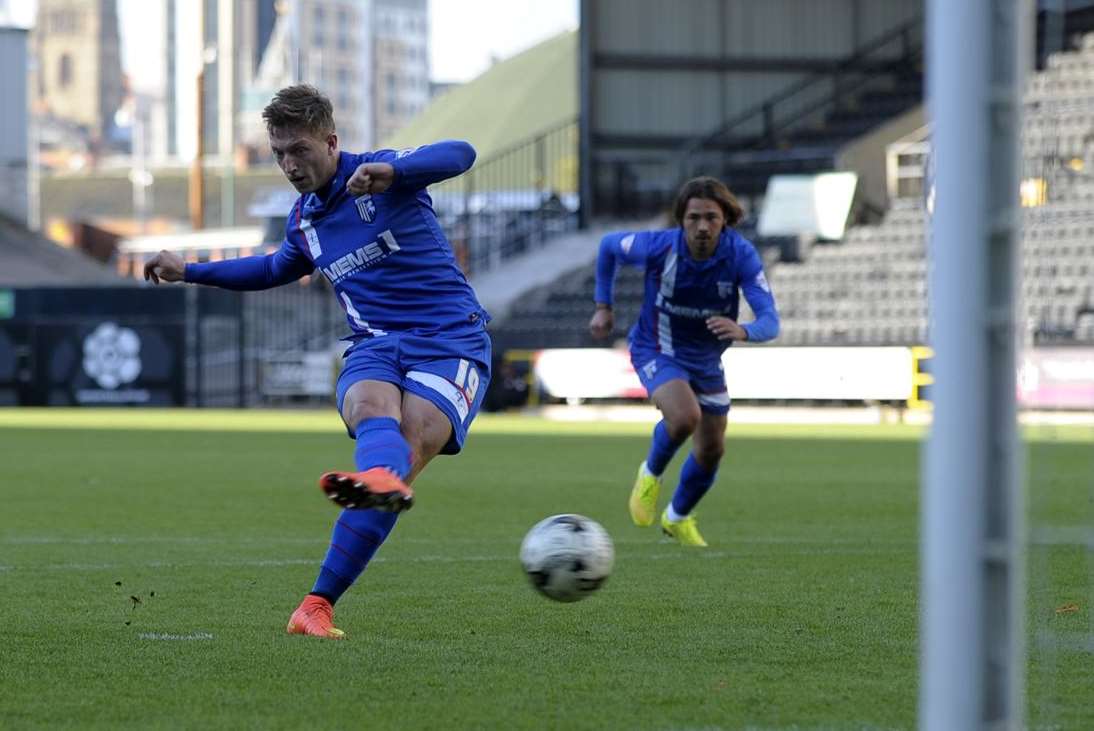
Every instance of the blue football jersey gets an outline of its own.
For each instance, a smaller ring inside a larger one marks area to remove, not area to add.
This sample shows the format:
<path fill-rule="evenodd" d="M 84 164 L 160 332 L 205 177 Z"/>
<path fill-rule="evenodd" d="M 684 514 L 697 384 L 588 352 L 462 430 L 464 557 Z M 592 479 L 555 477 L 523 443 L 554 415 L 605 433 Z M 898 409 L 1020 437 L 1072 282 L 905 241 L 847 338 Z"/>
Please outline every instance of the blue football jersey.
<path fill-rule="evenodd" d="M 297 199 L 287 220 L 285 237 L 279 250 L 269 256 L 186 266 L 186 281 L 237 289 L 261 289 L 293 281 L 318 269 L 331 284 L 355 337 L 379 336 L 391 331 L 427 335 L 441 333 L 459 335 L 483 328 L 488 317 L 455 260 L 453 251 L 437 220 L 426 185 L 463 173 L 474 162 L 474 150 L 464 142 L 446 141 L 398 153 L 389 149 L 359 154 L 342 153 L 325 199 L 312 192 Z M 386 192 L 354 197 L 346 188 L 347 181 L 361 163 L 389 162 L 395 170 L 395 180 Z"/>
<path fill-rule="evenodd" d="M 688 251 L 684 229 L 676 228 L 656 231 L 612 233 L 602 239 L 597 269 L 596 302 L 611 304 L 614 276 L 619 263 L 645 267 L 644 298 L 639 318 L 628 336 L 633 347 L 654 350 L 683 361 L 704 362 L 719 358 L 732 341 L 718 339 L 706 326 L 706 319 L 713 315 L 738 320 L 742 291 L 756 318 L 753 322 L 741 323 L 751 341 L 760 342 L 772 339 L 778 334 L 779 320 L 774 298 L 764 275 L 762 262 L 754 246 L 732 229 L 723 230 L 712 257 L 702 261 L 694 260 Z"/>

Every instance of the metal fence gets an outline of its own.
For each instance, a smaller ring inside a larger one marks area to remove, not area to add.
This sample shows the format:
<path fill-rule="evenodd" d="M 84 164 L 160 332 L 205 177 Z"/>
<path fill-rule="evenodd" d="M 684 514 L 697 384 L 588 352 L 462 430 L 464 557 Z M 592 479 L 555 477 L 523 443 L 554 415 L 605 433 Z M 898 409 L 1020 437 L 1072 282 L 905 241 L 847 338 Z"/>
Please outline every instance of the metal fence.
<path fill-rule="evenodd" d="M 204 288 L 189 289 L 187 368 L 187 405 L 222 407 L 327 403 L 331 402 L 341 349 L 338 339 L 350 333 L 345 316 L 324 280 L 315 276 L 284 287 L 258 292 L 236 293 Z"/>

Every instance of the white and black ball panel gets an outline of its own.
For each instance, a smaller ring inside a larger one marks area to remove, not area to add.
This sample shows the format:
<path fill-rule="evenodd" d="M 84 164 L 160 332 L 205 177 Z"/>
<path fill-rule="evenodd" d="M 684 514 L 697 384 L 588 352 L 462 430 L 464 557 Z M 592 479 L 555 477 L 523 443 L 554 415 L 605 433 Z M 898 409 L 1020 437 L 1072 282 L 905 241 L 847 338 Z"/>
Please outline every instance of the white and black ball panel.
<path fill-rule="evenodd" d="M 546 518 L 533 526 L 522 542 L 520 553 L 521 563 L 533 586 L 544 595 L 559 602 L 573 602 L 584 598 L 597 590 L 609 578 L 614 562 L 614 547 L 606 531 L 595 521 L 578 514 L 561 514 Z"/>

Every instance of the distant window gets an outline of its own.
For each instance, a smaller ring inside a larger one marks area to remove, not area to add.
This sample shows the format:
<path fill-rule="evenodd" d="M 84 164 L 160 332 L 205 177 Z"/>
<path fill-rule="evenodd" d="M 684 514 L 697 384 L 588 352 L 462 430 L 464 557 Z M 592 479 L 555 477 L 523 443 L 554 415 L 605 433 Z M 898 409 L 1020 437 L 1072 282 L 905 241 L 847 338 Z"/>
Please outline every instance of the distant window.
<path fill-rule="evenodd" d="M 72 84 L 73 78 L 73 68 L 71 55 L 66 53 L 60 57 L 58 72 L 58 85 L 62 88 L 66 88 Z"/>
<path fill-rule="evenodd" d="M 325 17 L 325 11 L 323 5 L 315 5 L 312 19 L 313 33 L 313 42 L 315 45 L 322 46 L 324 42 L 323 28 Z"/>
<path fill-rule="evenodd" d="M 80 24 L 77 11 L 70 9 L 56 11 L 49 16 L 49 25 L 53 33 L 60 34 L 75 34 L 79 29 Z"/>

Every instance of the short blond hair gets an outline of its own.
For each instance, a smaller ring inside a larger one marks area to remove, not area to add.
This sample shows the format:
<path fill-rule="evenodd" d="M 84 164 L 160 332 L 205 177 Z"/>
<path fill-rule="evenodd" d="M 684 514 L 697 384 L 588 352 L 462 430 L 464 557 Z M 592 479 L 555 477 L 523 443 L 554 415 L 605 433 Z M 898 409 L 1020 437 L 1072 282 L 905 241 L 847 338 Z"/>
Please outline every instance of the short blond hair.
<path fill-rule="evenodd" d="M 336 132 L 332 105 L 329 99 L 314 87 L 306 83 L 283 88 L 277 92 L 271 101 L 263 110 L 262 115 L 269 132 L 276 128 L 306 131 L 310 133 L 327 134 Z"/>

